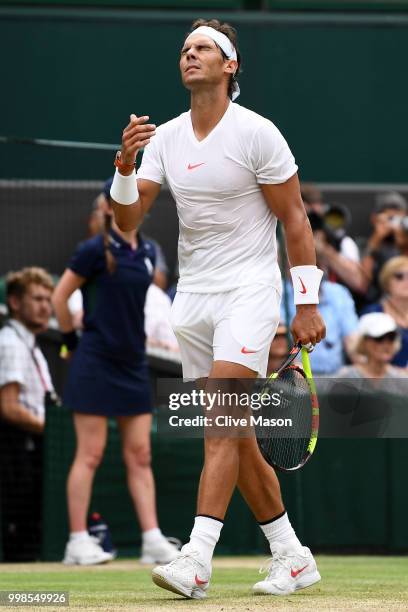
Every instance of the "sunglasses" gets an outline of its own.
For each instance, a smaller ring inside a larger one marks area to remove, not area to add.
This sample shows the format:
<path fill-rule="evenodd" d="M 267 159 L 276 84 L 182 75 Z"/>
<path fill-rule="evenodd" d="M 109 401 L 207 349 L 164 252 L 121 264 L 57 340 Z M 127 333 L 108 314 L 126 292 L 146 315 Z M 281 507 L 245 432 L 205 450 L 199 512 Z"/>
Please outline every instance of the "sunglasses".
<path fill-rule="evenodd" d="M 396 331 L 392 331 L 378 337 L 366 336 L 366 338 L 368 338 L 372 340 L 377 343 L 384 342 L 382 341 L 387 341 L 394 342 L 397 338 L 398 335 Z"/>
<path fill-rule="evenodd" d="M 393 278 L 399 281 L 406 279 L 408 279 L 408 271 L 404 272 L 396 272 L 393 274 Z"/>

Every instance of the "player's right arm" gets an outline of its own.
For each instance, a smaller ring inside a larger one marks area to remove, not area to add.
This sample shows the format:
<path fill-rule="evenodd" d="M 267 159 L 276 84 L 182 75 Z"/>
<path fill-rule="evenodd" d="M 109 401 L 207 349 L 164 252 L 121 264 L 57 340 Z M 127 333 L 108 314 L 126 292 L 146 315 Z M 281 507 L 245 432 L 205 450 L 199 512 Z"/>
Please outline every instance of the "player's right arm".
<path fill-rule="evenodd" d="M 122 231 L 130 231 L 136 229 L 141 223 L 145 215 L 148 211 L 159 194 L 161 185 L 155 182 L 148 180 L 134 178 L 137 183 L 138 198 L 132 204 L 122 204 L 116 201 L 112 197 L 112 205 L 114 212 L 116 223 Z M 118 168 L 119 174 L 132 180 L 130 175 L 134 175 L 134 169 L 137 153 L 150 142 L 151 139 L 155 134 L 156 125 L 152 124 L 147 124 L 149 117 L 145 116 L 138 117 L 131 113 L 129 123 L 123 131 L 121 153 L 121 164 Z"/>

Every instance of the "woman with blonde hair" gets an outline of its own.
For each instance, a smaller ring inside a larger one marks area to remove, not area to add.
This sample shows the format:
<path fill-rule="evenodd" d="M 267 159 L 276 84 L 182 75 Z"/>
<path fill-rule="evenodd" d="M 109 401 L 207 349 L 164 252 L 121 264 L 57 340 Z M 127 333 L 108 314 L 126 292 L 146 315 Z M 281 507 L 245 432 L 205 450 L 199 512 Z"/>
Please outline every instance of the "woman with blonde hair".
<path fill-rule="evenodd" d="M 408 363 L 408 256 L 397 256 L 388 260 L 382 268 L 379 276 L 379 280 L 383 293 L 381 300 L 365 308 L 361 314 L 375 313 L 385 313 L 391 316 L 397 324 L 401 340 L 401 345 L 399 350 L 395 354 L 392 360 L 392 364 L 401 367 L 407 367 Z"/>

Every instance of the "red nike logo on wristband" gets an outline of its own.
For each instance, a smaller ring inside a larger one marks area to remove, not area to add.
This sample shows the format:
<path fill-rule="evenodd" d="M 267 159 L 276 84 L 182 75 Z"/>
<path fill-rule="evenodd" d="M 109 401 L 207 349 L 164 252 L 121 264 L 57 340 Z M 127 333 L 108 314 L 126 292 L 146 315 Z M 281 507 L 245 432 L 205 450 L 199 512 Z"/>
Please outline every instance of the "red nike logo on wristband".
<path fill-rule="evenodd" d="M 192 170 L 199 167 L 200 166 L 205 164 L 205 162 L 203 162 L 201 163 L 195 164 L 193 165 L 189 163 L 187 167 L 188 170 Z"/>
<path fill-rule="evenodd" d="M 244 346 L 243 348 L 242 346 L 241 353 L 245 354 L 249 354 L 256 353 L 256 351 L 254 350 L 250 350 L 248 349 Z"/>
<path fill-rule="evenodd" d="M 300 276 L 299 275 L 299 280 L 301 284 L 302 288 L 300 291 L 301 294 L 306 294 L 307 292 L 307 290 Z"/>
<path fill-rule="evenodd" d="M 302 571 L 308 567 L 308 565 L 305 565 L 304 567 L 298 570 L 291 570 L 291 576 L 294 578 L 298 576 Z"/>
<path fill-rule="evenodd" d="M 200 586 L 208 583 L 208 580 L 202 580 L 198 578 L 197 573 L 195 576 L 195 581 L 198 586 Z"/>

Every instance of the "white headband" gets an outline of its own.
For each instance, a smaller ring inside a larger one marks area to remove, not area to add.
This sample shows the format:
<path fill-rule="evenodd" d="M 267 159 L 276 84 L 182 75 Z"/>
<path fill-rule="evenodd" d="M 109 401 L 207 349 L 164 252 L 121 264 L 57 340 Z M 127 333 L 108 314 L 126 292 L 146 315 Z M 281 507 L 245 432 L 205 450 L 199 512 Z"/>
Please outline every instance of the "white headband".
<path fill-rule="evenodd" d="M 200 26 L 190 33 L 186 39 L 186 41 L 192 36 L 198 34 L 202 34 L 212 39 L 222 50 L 228 59 L 237 61 L 237 53 L 235 48 L 227 36 L 211 27 L 207 26 Z M 233 101 L 238 97 L 240 93 L 240 89 L 238 84 L 236 80 L 234 80 L 233 85 L 232 99 Z"/>

